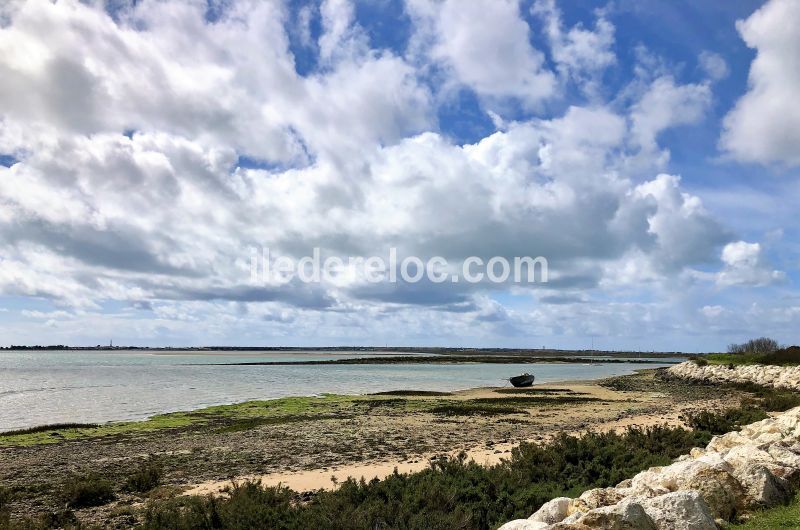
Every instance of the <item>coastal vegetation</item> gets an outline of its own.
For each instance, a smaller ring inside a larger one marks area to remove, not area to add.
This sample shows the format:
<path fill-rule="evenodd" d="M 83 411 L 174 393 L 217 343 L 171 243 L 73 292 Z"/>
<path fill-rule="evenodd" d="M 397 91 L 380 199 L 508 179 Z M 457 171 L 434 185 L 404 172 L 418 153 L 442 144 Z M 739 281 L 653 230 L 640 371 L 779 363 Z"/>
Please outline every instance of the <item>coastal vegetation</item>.
<path fill-rule="evenodd" d="M 156 460 L 148 459 L 140 464 L 131 474 L 127 479 L 124 486 L 125 491 L 137 493 L 146 493 L 152 490 L 160 484 L 163 473 L 163 468 Z"/>
<path fill-rule="evenodd" d="M 308 502 L 298 503 L 292 491 L 282 487 L 263 487 L 254 483 L 233 484 L 224 498 L 200 497 L 179 498 L 162 503 L 150 503 L 145 518 L 145 528 L 161 529 L 218 528 L 319 528 L 356 529 L 372 528 L 481 529 L 493 528 L 507 520 L 521 517 L 553 497 L 564 495 L 575 495 L 586 489 L 613 485 L 645 468 L 665 464 L 694 447 L 707 443 L 711 436 L 710 432 L 666 427 L 632 428 L 623 433 L 592 433 L 579 437 L 560 434 L 550 445 L 523 444 L 513 450 L 511 458 L 496 466 L 486 467 L 467 460 L 465 455 L 434 460 L 425 471 L 409 474 L 396 473 L 383 480 L 363 481 L 347 480 L 331 491 L 320 491 Z"/>
<path fill-rule="evenodd" d="M 99 506 L 107 503 L 115 498 L 114 490 L 110 481 L 94 474 L 90 475 L 73 477 L 66 482 L 63 488 L 64 499 L 68 507 L 73 508 L 81 508 Z"/>
<path fill-rule="evenodd" d="M 800 365 L 800 347 L 796 346 L 781 347 L 776 340 L 766 337 L 761 337 L 741 343 L 729 345 L 727 353 L 722 353 L 691 357 L 690 359 L 699 365 L 704 362 L 714 364 L 724 364 L 733 367 L 740 365 Z"/>
<path fill-rule="evenodd" d="M 751 339 L 743 343 L 733 343 L 728 346 L 728 353 L 736 355 L 762 355 L 774 352 L 779 349 L 779 344 L 773 339 L 766 337 L 759 337 L 761 338 Z"/>

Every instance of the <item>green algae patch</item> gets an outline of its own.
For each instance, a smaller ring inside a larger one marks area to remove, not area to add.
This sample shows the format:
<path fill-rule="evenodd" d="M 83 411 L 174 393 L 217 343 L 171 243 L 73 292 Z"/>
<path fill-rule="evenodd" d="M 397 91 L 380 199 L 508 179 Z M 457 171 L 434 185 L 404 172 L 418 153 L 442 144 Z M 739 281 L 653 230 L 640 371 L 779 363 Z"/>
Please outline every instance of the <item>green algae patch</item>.
<path fill-rule="evenodd" d="M 96 425 L 51 425 L 0 433 L 0 447 L 21 447 L 111 436 L 133 436 L 154 431 L 189 428 L 208 429 L 212 432 L 233 432 L 270 424 L 290 423 L 300 418 L 312 420 L 318 417 L 322 419 L 347 414 L 359 397 L 328 394 L 317 397 L 294 397 L 271 400 L 250 401 L 234 404 L 213 406 L 193 411 L 161 414 L 142 421 L 118 422 Z M 232 425 L 241 426 L 228 429 Z"/>

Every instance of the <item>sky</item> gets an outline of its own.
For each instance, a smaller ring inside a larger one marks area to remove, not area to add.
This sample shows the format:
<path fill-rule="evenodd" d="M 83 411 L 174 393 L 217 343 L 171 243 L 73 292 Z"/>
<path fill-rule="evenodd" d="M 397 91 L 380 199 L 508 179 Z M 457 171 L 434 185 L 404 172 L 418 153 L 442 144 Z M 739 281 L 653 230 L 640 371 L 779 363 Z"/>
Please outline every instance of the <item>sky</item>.
<path fill-rule="evenodd" d="M 641 0 L 588 1 L 510 0 L 137 1 L 11 0 L 0 4 L 0 345 L 31 344 L 178 346 L 209 345 L 319 346 L 358 345 L 586 348 L 679 351 L 721 351 L 730 343 L 765 335 L 785 344 L 800 343 L 800 231 L 795 212 L 800 194 L 800 3 L 794 0 L 704 2 Z M 254 248 L 297 259 L 319 248 L 323 256 L 384 256 L 394 247 L 404 256 L 445 257 L 454 268 L 470 256 L 544 256 L 550 265 L 548 283 L 371 283 L 355 272 L 319 283 L 252 281 L 249 262 Z"/>

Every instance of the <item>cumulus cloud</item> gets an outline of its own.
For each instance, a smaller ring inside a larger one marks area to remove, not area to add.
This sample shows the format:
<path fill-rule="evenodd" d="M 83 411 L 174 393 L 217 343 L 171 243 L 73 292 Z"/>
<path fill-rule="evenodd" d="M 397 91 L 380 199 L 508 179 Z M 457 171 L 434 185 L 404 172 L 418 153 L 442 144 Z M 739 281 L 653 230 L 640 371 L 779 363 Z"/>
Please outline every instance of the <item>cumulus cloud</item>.
<path fill-rule="evenodd" d="M 613 51 L 615 27 L 599 12 L 594 29 L 588 29 L 579 24 L 565 31 L 560 12 L 554 0 L 537 0 L 531 10 L 544 20 L 545 30 L 552 54 L 560 73 L 564 78 L 573 80 L 588 96 L 596 96 L 600 88 L 600 77 L 603 71 L 617 61 Z"/>
<path fill-rule="evenodd" d="M 724 120 L 724 128 L 720 143 L 733 157 L 743 161 L 766 163 L 800 164 L 800 151 L 796 148 L 800 142 L 800 109 L 795 103 L 796 95 L 800 88 L 800 56 L 797 52 L 800 47 L 800 3 L 793 0 L 770 0 L 748 18 L 737 23 L 737 28 L 748 47 L 756 49 L 756 56 L 750 67 L 748 90 Z"/>
<path fill-rule="evenodd" d="M 644 149 L 648 151 L 654 151 L 658 150 L 657 137 L 660 132 L 671 127 L 694 123 L 701 119 L 711 100 L 711 94 L 710 87 L 706 84 L 677 84 L 672 76 L 661 76 L 653 81 L 641 97 L 634 105 L 631 113 L 632 131 L 635 141 Z"/>
<path fill-rule="evenodd" d="M 543 54 L 530 44 L 530 27 L 522 17 L 517 0 L 478 0 L 467 2 L 455 0 L 409 0 L 408 6 L 419 30 L 417 37 L 421 42 L 417 45 L 430 49 L 425 51 L 452 73 L 454 80 L 469 87 L 485 98 L 513 98 L 530 107 L 535 107 L 543 100 L 554 95 L 556 86 L 554 74 L 545 67 Z"/>
<path fill-rule="evenodd" d="M 785 273 L 777 270 L 771 270 L 763 257 L 761 245 L 757 243 L 749 243 L 742 240 L 726 244 L 722 251 L 721 258 L 725 265 L 724 269 L 717 274 L 717 283 L 722 286 L 741 285 L 759 286 L 781 281 L 785 279 Z"/>
<path fill-rule="evenodd" d="M 112 16 L 99 7 L 75 1 L 30 0 L 9 11 L 0 30 L 0 154 L 12 155 L 16 163 L 0 166 L 0 294 L 41 298 L 81 311 L 74 317 L 101 333 L 124 328 L 158 342 L 191 335 L 201 321 L 209 336 L 257 341 L 259 336 L 317 335 L 346 341 L 372 327 L 405 337 L 481 336 L 657 330 L 669 304 L 613 302 L 599 309 L 587 292 L 658 288 L 696 268 L 725 267 L 713 284 L 755 283 L 764 261 L 721 250 L 733 237 L 673 175 L 651 170 L 665 163 L 659 136 L 665 129 L 700 121 L 710 100 L 710 84 L 682 84 L 660 71 L 646 82 L 631 105 L 603 101 L 598 90 L 549 116 L 496 117 L 503 129 L 462 145 L 437 128 L 437 92 L 452 82 L 473 91 L 484 102 L 514 100 L 530 110 L 558 95 L 559 75 L 588 87 L 612 61 L 613 28 L 600 13 L 594 28 L 564 28 L 555 6 L 547 3 L 548 40 L 558 77 L 531 43 L 530 28 L 513 1 L 452 2 L 409 1 L 415 39 L 407 53 L 371 49 L 349 1 L 329 0 L 299 18 L 320 17 L 319 67 L 299 75 L 286 31 L 297 26 L 280 2 L 230 2 L 209 22 L 202 6 L 189 1 L 139 2 Z M 545 256 L 550 262 L 550 284 L 541 288 L 493 284 L 368 284 L 361 277 L 345 275 L 333 282 L 252 285 L 248 249 L 260 246 L 298 259 L 320 246 L 323 256 L 384 255 L 393 246 L 403 255 L 444 256 L 456 267 L 468 256 Z M 519 311 L 499 303 L 491 295 L 508 292 L 547 304 L 549 310 Z M 102 309 L 110 300 L 127 308 L 112 315 Z M 129 315 L 146 310 L 146 323 Z M 419 54 L 420 42 L 431 44 L 427 53 Z M 300 40 L 313 47 L 310 30 Z"/>

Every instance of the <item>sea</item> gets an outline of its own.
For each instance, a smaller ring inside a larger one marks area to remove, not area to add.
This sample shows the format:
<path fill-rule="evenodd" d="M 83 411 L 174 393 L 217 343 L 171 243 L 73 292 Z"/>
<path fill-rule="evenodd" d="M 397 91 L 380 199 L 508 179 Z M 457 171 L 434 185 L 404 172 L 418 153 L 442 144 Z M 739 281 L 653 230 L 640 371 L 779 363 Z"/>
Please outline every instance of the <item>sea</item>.
<path fill-rule="evenodd" d="M 421 390 L 450 391 L 477 387 L 508 385 L 507 378 L 526 372 L 535 374 L 537 383 L 595 379 L 631 373 L 638 369 L 669 365 L 682 359 L 658 359 L 659 364 L 589 362 L 585 363 L 467 364 L 399 364 L 289 365 L 269 366 L 221 364 L 226 363 L 313 361 L 394 355 L 416 355 L 406 353 L 347 351 L 324 352 L 316 351 L 259 352 L 213 351 L 194 352 L 112 351 L 8 351 L 0 351 L 0 431 L 57 423 L 96 423 L 144 419 L 161 413 L 191 410 L 214 405 L 295 396 L 321 395 L 325 393 L 362 394 L 391 390 Z"/>

